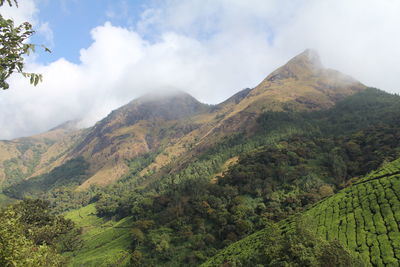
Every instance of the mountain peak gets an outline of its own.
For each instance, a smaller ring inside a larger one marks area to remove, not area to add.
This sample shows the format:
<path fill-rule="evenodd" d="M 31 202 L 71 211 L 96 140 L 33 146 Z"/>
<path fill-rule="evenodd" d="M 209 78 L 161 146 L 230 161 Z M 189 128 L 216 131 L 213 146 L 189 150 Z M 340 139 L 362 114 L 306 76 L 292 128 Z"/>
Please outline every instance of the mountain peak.
<path fill-rule="evenodd" d="M 160 91 L 156 91 L 145 94 L 136 99 L 132 100 L 131 103 L 136 103 L 141 102 L 139 103 L 148 102 L 153 102 L 164 101 L 167 99 L 175 98 L 174 99 L 187 98 L 194 99 L 196 102 L 197 100 L 189 94 L 181 90 L 168 90 L 162 91 L 164 90 L 158 90 Z"/>
<path fill-rule="evenodd" d="M 306 50 L 293 58 L 287 62 L 287 63 L 270 74 L 267 78 L 268 81 L 272 81 L 281 80 L 285 79 L 290 78 L 298 79 L 311 76 L 319 72 L 323 67 L 318 54 L 315 50 L 310 49 L 306 49 Z"/>
<path fill-rule="evenodd" d="M 323 68 L 319 55 L 317 51 L 312 49 L 307 49 L 301 53 L 290 60 L 286 65 L 303 65 L 303 67 L 306 67 L 315 69 L 319 69 Z"/>
<path fill-rule="evenodd" d="M 106 118 L 96 124 L 95 129 L 106 128 L 110 131 L 117 128 L 131 126 L 142 120 L 150 121 L 159 120 L 180 120 L 208 110 L 209 106 L 200 102 L 189 94 L 183 91 L 174 90 L 176 91 L 163 91 L 148 93 L 111 112 Z"/>

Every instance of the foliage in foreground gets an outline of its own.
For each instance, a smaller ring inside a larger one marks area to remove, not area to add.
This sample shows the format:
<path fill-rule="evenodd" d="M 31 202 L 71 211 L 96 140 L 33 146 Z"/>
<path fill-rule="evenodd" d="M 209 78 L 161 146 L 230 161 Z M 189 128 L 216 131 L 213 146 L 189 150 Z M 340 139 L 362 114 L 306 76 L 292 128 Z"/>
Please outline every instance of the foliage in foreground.
<path fill-rule="evenodd" d="M 19 73 L 30 79 L 30 83 L 36 86 L 42 79 L 42 75 L 40 74 L 24 72 L 24 56 L 34 52 L 36 45 L 26 42 L 34 33 L 32 26 L 29 22 L 25 22 L 18 26 L 15 26 L 13 19 L 5 19 L 0 13 L 0 85 L 0 89 L 8 89 L 9 85 L 6 80 L 14 73 Z M 0 7 L 6 2 L 11 6 L 14 4 L 18 6 L 17 0 L 0 0 Z M 51 52 L 48 48 L 42 46 L 46 52 Z"/>
<path fill-rule="evenodd" d="M 6 208 L 0 212 L 0 217 L 1 221 L 0 228 L 0 266 L 65 266 L 66 260 L 60 253 L 74 250 L 80 246 L 80 229 L 76 228 L 73 222 L 61 216 L 51 215 L 49 207 L 49 203 L 39 200 L 25 200 Z"/>

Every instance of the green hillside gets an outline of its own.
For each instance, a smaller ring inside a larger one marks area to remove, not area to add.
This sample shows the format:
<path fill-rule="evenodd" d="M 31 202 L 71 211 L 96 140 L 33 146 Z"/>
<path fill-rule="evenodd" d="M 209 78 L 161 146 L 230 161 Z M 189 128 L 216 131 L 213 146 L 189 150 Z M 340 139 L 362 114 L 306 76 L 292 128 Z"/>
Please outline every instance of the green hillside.
<path fill-rule="evenodd" d="M 281 238 L 289 238 L 294 234 L 301 238 L 305 235 L 308 240 L 317 240 L 313 247 L 315 254 L 321 244 L 334 244 L 338 242 L 344 247 L 343 252 L 348 253 L 355 259 L 359 258 L 358 264 L 364 264 L 368 266 L 399 266 L 400 252 L 400 233 L 399 229 L 400 217 L 400 202 L 399 198 L 400 186 L 400 159 L 388 164 L 334 195 L 319 202 L 304 212 L 279 223 L 274 229 L 266 228 L 250 236 L 231 245 L 206 262 L 201 266 L 219 266 L 225 263 L 236 264 L 227 266 L 249 266 L 249 262 L 265 264 L 268 258 L 280 257 L 279 248 L 283 246 Z M 304 241 L 298 249 L 304 253 L 308 253 Z M 306 230 L 298 231 L 299 224 L 306 224 Z M 289 249 L 284 252 L 289 255 L 294 252 Z M 273 245 L 276 249 L 271 251 L 269 247 Z M 291 264 L 295 265 L 293 258 Z M 267 265 L 272 263 L 268 261 Z"/>
<path fill-rule="evenodd" d="M 83 228 L 82 240 L 83 238 L 83 247 L 73 252 L 64 254 L 70 258 L 69 266 L 94 266 L 98 267 L 103 266 L 129 266 L 130 245 L 131 241 L 130 234 L 130 226 L 132 223 L 132 219 L 128 217 L 116 222 L 102 219 L 96 216 L 96 211 L 94 205 L 92 204 L 85 207 L 66 213 L 65 217 L 75 222 L 77 226 Z"/>
<path fill-rule="evenodd" d="M 385 265 L 394 266 L 399 266 L 400 254 L 400 233 L 399 229 L 400 219 L 400 160 L 396 160 L 383 168 L 350 187 L 319 203 L 313 208 L 304 213 L 313 219 L 315 226 L 315 232 L 328 240 L 332 240 L 336 239 L 353 251 L 360 253 L 365 260 L 375 266 L 381 266 Z"/>

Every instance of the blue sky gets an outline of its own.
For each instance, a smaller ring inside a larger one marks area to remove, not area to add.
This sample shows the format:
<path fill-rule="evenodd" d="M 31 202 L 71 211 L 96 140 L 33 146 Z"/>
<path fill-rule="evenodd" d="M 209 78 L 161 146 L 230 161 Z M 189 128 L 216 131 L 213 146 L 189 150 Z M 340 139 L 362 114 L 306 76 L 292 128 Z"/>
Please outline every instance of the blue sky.
<path fill-rule="evenodd" d="M 187 92 L 202 102 L 214 104 L 222 101 L 244 88 L 253 88 L 271 72 L 305 49 L 312 48 L 318 51 L 324 65 L 354 77 L 365 84 L 391 92 L 400 92 L 400 37 L 399 33 L 400 17 L 400 1 L 392 0 L 172 0 L 21 0 L 19 8 L 0 7 L 0 13 L 19 21 L 31 21 L 37 32 L 32 42 L 49 46 L 51 54 L 41 52 L 28 58 L 26 70 L 43 74 L 44 81 L 34 88 L 20 75 L 15 75 L 10 81 L 11 89 L 3 92 L 0 98 L 0 139 L 8 139 L 43 132 L 70 119 L 80 119 L 82 127 L 88 127 L 104 117 L 112 110 L 144 94 L 155 91 L 180 90 Z"/>
<path fill-rule="evenodd" d="M 63 57 L 74 63 L 79 63 L 79 52 L 81 48 L 86 48 L 93 42 L 89 32 L 97 26 L 102 25 L 107 21 L 111 22 L 114 26 L 133 28 L 139 19 L 141 14 L 150 1 L 140 0 L 77 0 L 68 1 L 66 0 L 48 0 L 38 2 L 37 8 L 39 9 L 38 17 L 40 21 L 47 22 L 53 33 L 53 38 L 52 43 L 45 39 L 43 35 L 39 34 L 34 35 L 33 40 L 34 43 L 45 44 L 51 48 L 52 54 L 43 53 L 39 50 L 39 60 L 44 63 L 48 63 L 57 59 Z"/>

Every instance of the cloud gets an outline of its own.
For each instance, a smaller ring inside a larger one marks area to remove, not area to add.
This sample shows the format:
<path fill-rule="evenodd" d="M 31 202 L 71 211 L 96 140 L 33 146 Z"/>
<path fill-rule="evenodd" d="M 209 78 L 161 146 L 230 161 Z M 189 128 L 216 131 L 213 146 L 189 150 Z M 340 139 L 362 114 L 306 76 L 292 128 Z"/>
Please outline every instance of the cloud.
<path fill-rule="evenodd" d="M 269 73 L 306 48 L 313 48 L 319 50 L 324 64 L 354 76 L 367 84 L 393 92 L 400 92 L 399 84 L 400 42 L 396 27 L 400 22 L 400 2 L 390 0 L 352 0 L 301 1 L 271 0 L 223 0 L 213 1 L 195 0 L 154 1 L 142 14 L 135 27 L 127 29 L 106 23 L 91 30 L 93 42 L 89 47 L 80 49 L 80 64 L 74 64 L 65 59 L 60 59 L 47 65 L 41 65 L 31 61 L 29 69 L 44 74 L 44 82 L 35 88 L 19 77 L 13 77 L 12 88 L 0 97 L 0 125 L 3 130 L 0 134 L 0 138 L 10 138 L 41 132 L 70 119 L 83 118 L 83 126 L 88 126 L 105 116 L 112 110 L 143 94 L 156 90 L 178 89 L 186 91 L 203 102 L 214 103 L 222 101 L 242 88 L 255 86 Z"/>
<path fill-rule="evenodd" d="M 46 45 L 51 48 L 54 47 L 54 35 L 52 30 L 48 22 L 47 22 L 40 24 L 40 25 L 37 31 L 37 32 L 43 36 L 46 42 Z"/>
<path fill-rule="evenodd" d="M 37 20 L 36 16 L 39 10 L 37 8 L 34 0 L 26 0 L 22 1 L 18 1 L 18 8 L 14 5 L 10 7 L 6 2 L 1 8 L 0 6 L 0 11 L 1 13 L 4 17 L 13 19 L 16 25 L 22 24 L 24 22 L 28 21 L 35 24 Z"/>

